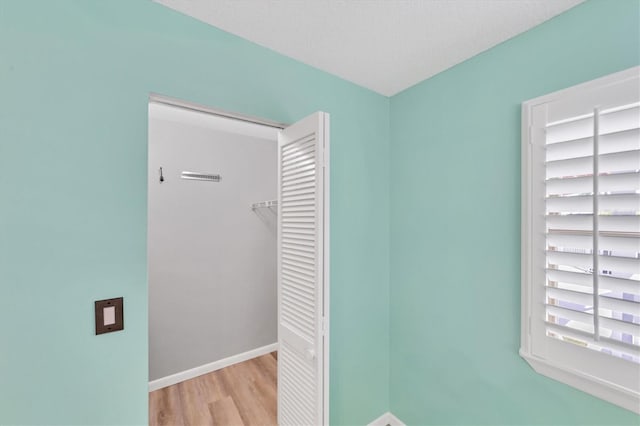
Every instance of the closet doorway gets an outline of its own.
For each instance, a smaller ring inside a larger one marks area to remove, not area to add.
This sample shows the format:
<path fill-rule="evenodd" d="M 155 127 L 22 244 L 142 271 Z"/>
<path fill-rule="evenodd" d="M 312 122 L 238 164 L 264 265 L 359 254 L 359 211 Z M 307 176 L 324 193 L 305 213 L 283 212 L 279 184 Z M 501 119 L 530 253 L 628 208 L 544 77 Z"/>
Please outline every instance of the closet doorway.
<path fill-rule="evenodd" d="M 316 425 L 328 423 L 328 272 L 329 172 L 328 168 L 329 118 L 327 113 L 316 113 L 290 126 L 226 112 L 154 94 L 149 101 L 148 226 L 150 424 L 244 424 Z"/>

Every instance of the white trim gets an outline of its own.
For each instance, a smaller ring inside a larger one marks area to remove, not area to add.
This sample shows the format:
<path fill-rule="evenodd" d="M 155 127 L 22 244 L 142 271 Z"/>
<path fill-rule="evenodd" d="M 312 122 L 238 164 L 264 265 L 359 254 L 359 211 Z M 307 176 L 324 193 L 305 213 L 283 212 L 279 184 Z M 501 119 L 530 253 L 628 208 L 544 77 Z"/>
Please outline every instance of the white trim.
<path fill-rule="evenodd" d="M 588 92 L 633 79 L 637 79 L 640 74 L 640 66 L 625 70 L 527 101 L 522 103 L 521 186 L 521 341 L 520 356 L 526 360 L 536 372 L 561 382 L 609 402 L 634 412 L 640 414 L 640 393 L 577 369 L 573 365 L 558 362 L 539 356 L 546 353 L 533 345 L 536 324 L 531 321 L 538 321 L 533 308 L 534 300 L 532 279 L 534 272 L 533 266 L 535 241 L 540 236 L 534 233 L 534 222 L 536 218 L 532 212 L 535 202 L 533 198 L 534 188 L 532 156 L 534 137 L 531 132 L 538 131 L 532 127 L 536 107 L 556 101 L 580 95 L 584 92 Z"/>
<path fill-rule="evenodd" d="M 530 248 L 532 236 L 531 203 L 530 204 L 532 174 L 530 161 L 531 155 L 531 112 L 533 105 L 529 102 L 522 103 L 522 111 L 521 120 L 522 124 L 521 135 L 521 345 L 520 352 L 530 352 L 531 340 L 530 333 L 531 329 L 530 318 L 530 301 L 532 300 L 530 292 L 531 287 L 530 283 L 531 271 L 531 260 Z"/>
<path fill-rule="evenodd" d="M 640 414 L 640 405 L 638 402 L 638 395 L 624 388 L 576 370 L 569 370 L 565 366 L 540 358 L 531 355 L 521 349 L 520 354 L 536 372 L 543 375 L 571 386 L 596 397 L 604 400 L 636 413 Z"/>
<path fill-rule="evenodd" d="M 230 134 L 246 136 L 272 143 L 277 142 L 277 136 L 278 128 L 267 126 L 263 124 L 229 118 L 221 115 L 215 115 L 210 113 L 154 101 L 149 101 L 149 119 L 159 120 L 172 122 L 184 126 L 202 128 Z"/>
<path fill-rule="evenodd" d="M 367 425 L 369 426 L 405 426 L 405 424 L 394 415 L 390 412 L 388 411 Z"/>
<path fill-rule="evenodd" d="M 330 201 L 330 117 L 328 113 L 320 113 L 323 117 L 321 130 L 324 144 L 322 164 L 323 168 L 323 184 L 324 188 L 323 197 L 323 248 L 322 252 L 323 262 L 322 268 L 324 300 L 322 311 L 323 315 L 320 326 L 323 333 L 322 341 L 323 359 L 323 396 L 322 406 L 323 422 L 328 425 L 330 408 L 329 364 L 330 354 L 329 346 L 330 338 L 330 264 Z M 149 382 L 149 390 L 151 391 L 165 387 L 254 357 L 259 356 L 277 349 L 278 342 L 271 345 L 221 360 L 189 370 Z M 149 104 L 154 103 L 167 105 L 250 123 L 272 127 L 278 129 L 285 129 L 290 125 L 269 120 L 222 110 L 154 93 L 149 93 Z M 256 353 L 250 357 L 246 355 L 251 353 Z M 261 354 L 259 350 L 267 350 Z"/>
<path fill-rule="evenodd" d="M 636 77 L 640 74 L 640 66 L 636 66 L 628 69 L 611 74 L 564 89 L 545 95 L 523 102 L 523 106 L 531 107 L 538 104 L 548 103 L 559 99 L 565 97 L 571 96 L 584 91 L 587 91 L 623 81 L 624 80 Z"/>
<path fill-rule="evenodd" d="M 324 376 L 323 381 L 324 392 L 323 393 L 324 423 L 329 425 L 329 409 L 330 399 L 329 395 L 330 385 L 330 353 L 329 349 L 330 341 L 330 240 L 330 115 L 327 113 L 323 113 L 323 141 L 324 145 L 323 154 L 323 177 L 324 181 L 323 186 L 323 206 L 324 210 L 323 217 L 323 282 L 323 320 L 322 324 L 323 336 L 323 372 Z"/>
<path fill-rule="evenodd" d="M 402 421 L 392 413 L 390 411 L 388 414 L 388 421 L 390 426 L 406 426 L 404 422 Z"/>
<path fill-rule="evenodd" d="M 389 424 L 388 418 L 389 418 L 390 413 L 386 412 L 379 417 L 368 424 L 368 426 L 388 426 Z"/>
<path fill-rule="evenodd" d="M 278 350 L 278 342 L 222 359 L 168 376 L 149 382 L 149 392 L 157 390 L 190 379 L 227 367 L 231 365 L 246 361 Z"/>
<path fill-rule="evenodd" d="M 288 125 L 274 121 L 251 116 L 223 110 L 191 102 L 154 93 L 150 93 L 149 98 L 149 102 L 153 102 L 172 106 L 195 111 L 202 112 L 218 116 L 246 122 L 263 125 L 280 129 L 288 128 Z"/>

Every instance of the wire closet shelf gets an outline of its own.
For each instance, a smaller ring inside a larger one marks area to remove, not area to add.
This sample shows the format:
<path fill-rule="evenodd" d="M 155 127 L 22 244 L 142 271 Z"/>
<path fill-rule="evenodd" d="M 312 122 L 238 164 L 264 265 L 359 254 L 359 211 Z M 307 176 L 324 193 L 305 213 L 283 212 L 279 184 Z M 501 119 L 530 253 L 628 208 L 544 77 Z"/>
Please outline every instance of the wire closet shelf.
<path fill-rule="evenodd" d="M 262 208 L 267 208 L 276 207 L 278 204 L 277 200 L 267 200 L 269 201 L 258 202 L 251 205 L 252 210 L 254 210 Z"/>

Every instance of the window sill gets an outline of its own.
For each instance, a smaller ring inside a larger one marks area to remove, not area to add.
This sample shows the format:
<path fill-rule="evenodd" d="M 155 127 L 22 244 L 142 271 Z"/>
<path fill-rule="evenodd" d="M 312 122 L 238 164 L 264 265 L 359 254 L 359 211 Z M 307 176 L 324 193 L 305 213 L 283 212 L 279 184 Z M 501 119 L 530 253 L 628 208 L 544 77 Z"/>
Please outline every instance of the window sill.
<path fill-rule="evenodd" d="M 578 389 L 601 399 L 636 413 L 640 415 L 640 394 L 581 372 L 567 368 L 561 365 L 534 356 L 521 348 L 519 352 L 521 357 L 525 359 L 530 366 L 538 373 Z"/>

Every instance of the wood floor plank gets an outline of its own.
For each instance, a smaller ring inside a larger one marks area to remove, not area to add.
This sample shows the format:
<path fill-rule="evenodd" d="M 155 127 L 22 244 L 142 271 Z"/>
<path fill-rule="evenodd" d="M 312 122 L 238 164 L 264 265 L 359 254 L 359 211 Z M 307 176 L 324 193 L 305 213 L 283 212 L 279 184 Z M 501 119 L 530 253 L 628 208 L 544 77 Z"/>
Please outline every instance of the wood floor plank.
<path fill-rule="evenodd" d="M 225 387 L 223 382 L 219 376 L 220 374 L 219 370 L 207 374 L 200 377 L 206 390 L 209 395 L 209 403 L 215 402 L 221 399 L 223 399 L 229 396 L 229 391 Z"/>
<path fill-rule="evenodd" d="M 152 426 L 184 426 L 182 408 L 178 386 L 170 386 L 154 391 L 149 394 L 149 424 Z"/>
<path fill-rule="evenodd" d="M 214 426 L 244 426 L 244 423 L 241 417 L 232 397 L 227 396 L 208 405 L 209 410 L 212 420 Z"/>
<path fill-rule="evenodd" d="M 237 426 L 268 426 L 277 424 L 277 353 L 271 353 L 212 372 L 150 393 L 149 412 L 150 425 L 193 426 L 222 425 Z"/>
<path fill-rule="evenodd" d="M 271 356 L 266 355 L 254 359 L 256 363 L 260 368 L 261 373 L 265 375 L 266 379 L 270 381 L 275 389 L 277 389 L 277 360 Z"/>
<path fill-rule="evenodd" d="M 245 362 L 228 367 L 223 370 L 223 376 L 226 383 L 232 383 L 231 390 L 234 401 L 239 410 L 241 416 L 245 425 L 270 425 L 274 424 L 273 417 L 260 401 L 261 397 L 255 383 L 250 370 Z"/>
<path fill-rule="evenodd" d="M 269 424 L 277 425 L 277 392 L 276 379 L 273 371 L 269 371 L 264 364 L 268 364 L 269 359 L 273 360 L 272 356 L 266 355 L 267 356 L 254 359 L 245 366 L 247 372 L 253 379 L 252 383 L 255 390 L 255 398 L 269 415 Z"/>
<path fill-rule="evenodd" d="M 201 377 L 196 378 L 185 381 L 178 384 L 183 411 L 183 419 L 185 426 L 201 426 L 213 424 L 208 408 L 208 404 L 214 399 L 207 393 L 207 387 Z"/>

